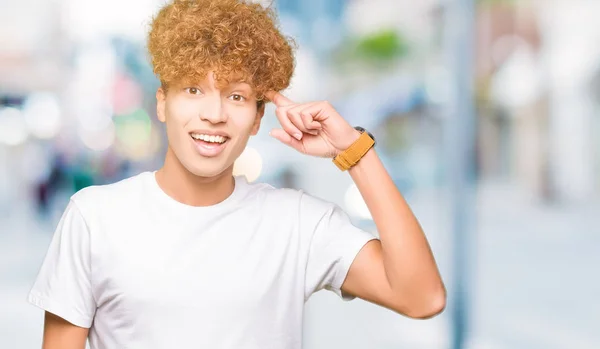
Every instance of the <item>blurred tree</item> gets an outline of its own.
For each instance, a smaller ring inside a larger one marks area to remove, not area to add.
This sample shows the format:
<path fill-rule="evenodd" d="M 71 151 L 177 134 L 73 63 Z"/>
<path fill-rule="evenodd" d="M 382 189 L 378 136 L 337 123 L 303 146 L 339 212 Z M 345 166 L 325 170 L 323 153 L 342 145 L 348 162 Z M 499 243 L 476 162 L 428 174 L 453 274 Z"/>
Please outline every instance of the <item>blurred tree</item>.
<path fill-rule="evenodd" d="M 395 29 L 385 29 L 362 37 L 355 38 L 351 38 L 342 43 L 333 55 L 333 59 L 337 64 L 352 63 L 362 63 L 368 65 L 380 65 L 397 61 L 405 57 L 410 52 L 408 42 L 404 36 Z"/>
<path fill-rule="evenodd" d="M 388 29 L 359 39 L 355 47 L 355 52 L 358 57 L 368 60 L 391 60 L 398 59 L 405 55 L 408 51 L 408 46 L 406 42 L 397 31 Z"/>

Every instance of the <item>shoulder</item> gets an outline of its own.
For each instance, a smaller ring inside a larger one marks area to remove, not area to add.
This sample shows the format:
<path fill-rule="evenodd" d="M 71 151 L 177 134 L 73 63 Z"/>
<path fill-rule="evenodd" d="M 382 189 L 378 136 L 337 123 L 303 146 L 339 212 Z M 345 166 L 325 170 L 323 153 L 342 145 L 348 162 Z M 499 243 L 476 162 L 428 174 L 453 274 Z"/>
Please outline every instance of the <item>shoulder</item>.
<path fill-rule="evenodd" d="M 144 172 L 137 175 L 132 176 L 110 184 L 89 186 L 80 190 L 71 196 L 70 200 L 79 210 L 83 215 L 87 215 L 110 208 L 119 209 L 123 206 L 129 206 L 132 199 L 141 195 L 138 195 L 144 192 L 144 184 L 146 177 L 151 174 L 148 172 Z"/>

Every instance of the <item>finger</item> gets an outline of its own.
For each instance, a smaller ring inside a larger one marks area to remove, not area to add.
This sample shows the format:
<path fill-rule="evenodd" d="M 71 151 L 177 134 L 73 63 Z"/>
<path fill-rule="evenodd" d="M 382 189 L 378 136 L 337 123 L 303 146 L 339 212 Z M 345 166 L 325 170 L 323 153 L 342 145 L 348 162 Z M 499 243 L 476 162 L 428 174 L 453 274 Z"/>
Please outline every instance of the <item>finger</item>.
<path fill-rule="evenodd" d="M 303 118 L 304 122 L 309 124 L 308 128 L 312 129 L 319 130 L 322 128 L 322 124 L 314 119 L 314 115 L 311 113 L 309 108 L 313 107 L 311 106 L 308 107 L 303 109 L 300 113 L 302 118 Z"/>
<path fill-rule="evenodd" d="M 283 107 L 288 106 L 293 104 L 295 103 L 280 93 L 275 91 L 269 91 L 265 93 L 265 96 L 270 100 L 278 107 Z"/>
<path fill-rule="evenodd" d="M 302 132 L 290 119 L 285 108 L 277 108 L 275 112 L 280 124 L 287 133 L 292 136 L 298 140 L 302 139 Z"/>
<path fill-rule="evenodd" d="M 326 108 L 330 107 L 330 104 L 327 102 L 316 102 L 308 105 L 303 109 L 301 113 L 303 114 L 307 114 L 311 116 L 312 120 L 319 123 L 325 119 L 324 115 L 327 113 L 324 113 L 324 112 Z"/>
<path fill-rule="evenodd" d="M 290 121 L 300 130 L 304 133 L 315 135 L 318 133 L 316 129 L 315 131 L 310 125 L 312 118 L 309 122 L 305 123 L 300 113 L 301 108 L 296 107 L 287 110 L 287 115 Z"/>
<path fill-rule="evenodd" d="M 312 103 L 299 105 L 288 110 L 288 114 L 292 113 L 302 124 L 306 132 L 316 135 L 321 128 L 321 123 L 314 121 L 312 116 L 309 112 L 303 113 L 302 111 L 306 109 L 317 102 Z"/>
<path fill-rule="evenodd" d="M 304 133 L 312 134 L 316 131 L 306 128 L 299 113 L 295 113 L 288 111 L 287 114 L 289 119 L 294 125 L 295 126 Z"/>
<path fill-rule="evenodd" d="M 301 141 L 298 140 L 294 138 L 284 130 L 282 129 L 273 129 L 269 134 L 276 139 L 302 153 L 305 153 L 305 149 Z"/>

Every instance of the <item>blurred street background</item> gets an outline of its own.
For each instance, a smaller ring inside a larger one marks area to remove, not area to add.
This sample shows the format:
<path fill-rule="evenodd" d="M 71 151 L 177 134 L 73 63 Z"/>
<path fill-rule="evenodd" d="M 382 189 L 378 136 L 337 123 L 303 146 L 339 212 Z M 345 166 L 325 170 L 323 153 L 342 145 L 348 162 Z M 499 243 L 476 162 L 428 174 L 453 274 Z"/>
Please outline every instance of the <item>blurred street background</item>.
<path fill-rule="evenodd" d="M 328 100 L 353 124 L 368 128 L 378 139 L 377 151 L 426 230 L 449 291 L 448 310 L 428 322 L 411 320 L 359 300 L 345 303 L 329 292 L 319 292 L 307 304 L 304 348 L 517 349 L 600 349 L 600 272 L 600 261 L 600 0 L 275 0 L 283 32 L 298 42 L 297 69 L 287 96 L 298 101 Z M 40 348 L 44 313 L 25 302 L 59 218 L 71 194 L 87 186 L 110 183 L 161 165 L 166 148 L 166 135 L 155 114 L 155 92 L 158 85 L 148 61 L 144 43 L 149 21 L 164 0 L 0 0 L 0 348 Z M 362 228 L 376 233 L 371 217 L 350 178 L 326 160 L 304 157 L 272 140 L 267 133 L 277 122 L 270 105 L 259 134 L 251 140 L 234 170 L 252 180 L 301 189 L 342 205 Z"/>

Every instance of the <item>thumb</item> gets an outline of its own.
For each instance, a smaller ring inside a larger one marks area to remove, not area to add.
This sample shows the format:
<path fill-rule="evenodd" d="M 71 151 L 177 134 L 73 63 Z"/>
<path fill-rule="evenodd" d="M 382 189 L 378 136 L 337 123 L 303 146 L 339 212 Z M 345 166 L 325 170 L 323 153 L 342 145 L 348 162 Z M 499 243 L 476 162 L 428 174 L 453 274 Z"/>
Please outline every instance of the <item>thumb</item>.
<path fill-rule="evenodd" d="M 304 148 L 302 142 L 296 139 L 290 135 L 285 131 L 282 129 L 277 128 L 270 131 L 269 135 L 283 143 L 295 149 L 300 152 L 304 153 Z"/>

